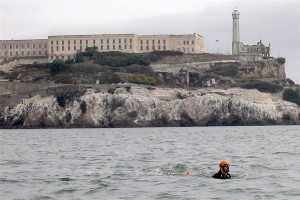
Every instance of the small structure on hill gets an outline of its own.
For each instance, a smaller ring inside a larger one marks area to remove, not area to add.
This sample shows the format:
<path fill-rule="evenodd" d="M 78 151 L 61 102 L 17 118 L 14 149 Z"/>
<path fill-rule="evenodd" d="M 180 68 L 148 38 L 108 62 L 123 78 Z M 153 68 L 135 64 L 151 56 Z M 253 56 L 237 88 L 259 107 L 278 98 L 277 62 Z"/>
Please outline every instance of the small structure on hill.
<path fill-rule="evenodd" d="M 261 39 L 256 45 L 244 45 L 244 43 L 240 42 L 239 25 L 239 12 L 236 8 L 232 13 L 233 25 L 233 29 L 232 36 L 233 34 L 232 43 L 232 55 L 234 55 L 238 56 L 240 60 L 247 61 L 259 61 L 264 59 L 265 58 L 270 58 L 270 42 L 267 48 L 264 44 L 263 44 Z"/>

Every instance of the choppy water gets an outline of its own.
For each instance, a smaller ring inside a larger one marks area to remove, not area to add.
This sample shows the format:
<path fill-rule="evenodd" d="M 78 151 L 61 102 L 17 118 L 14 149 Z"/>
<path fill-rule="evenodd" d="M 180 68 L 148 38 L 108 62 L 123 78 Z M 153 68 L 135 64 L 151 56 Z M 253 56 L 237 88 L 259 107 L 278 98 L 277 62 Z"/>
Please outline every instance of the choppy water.
<path fill-rule="evenodd" d="M 0 200 L 21 199 L 106 199 L 217 199 L 300 199 L 300 126 L 268 126 L 264 127 L 203 127 L 181 128 L 83 129 L 0 130 L 0 196 Z M 231 164 L 232 180 L 221 180 L 210 178 L 218 169 L 218 162 L 222 159 L 228 159 Z M 181 173 L 185 170 L 190 170 L 192 175 L 186 176 Z"/>

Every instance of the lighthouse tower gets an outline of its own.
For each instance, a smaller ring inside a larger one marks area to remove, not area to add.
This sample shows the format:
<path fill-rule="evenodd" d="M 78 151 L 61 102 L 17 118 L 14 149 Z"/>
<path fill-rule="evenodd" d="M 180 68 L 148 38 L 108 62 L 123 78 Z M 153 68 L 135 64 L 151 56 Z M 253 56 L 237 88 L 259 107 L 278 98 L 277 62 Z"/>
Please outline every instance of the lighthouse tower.
<path fill-rule="evenodd" d="M 238 10 L 236 9 L 235 9 L 232 14 L 233 24 L 233 28 L 232 37 L 233 35 L 232 42 L 232 55 L 239 55 L 240 47 L 240 43 L 239 26 L 239 14 L 240 14 Z"/>

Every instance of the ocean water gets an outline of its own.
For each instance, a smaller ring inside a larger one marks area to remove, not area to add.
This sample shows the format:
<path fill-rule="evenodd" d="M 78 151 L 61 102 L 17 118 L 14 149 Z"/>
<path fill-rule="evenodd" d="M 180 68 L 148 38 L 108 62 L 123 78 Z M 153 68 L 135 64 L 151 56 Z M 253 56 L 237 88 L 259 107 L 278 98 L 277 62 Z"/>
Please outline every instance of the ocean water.
<path fill-rule="evenodd" d="M 72 200 L 99 199 L 107 200 L 121 199 L 125 200 L 140 199 L 247 199 L 300 199 L 300 126 L 275 126 L 243 127 L 206 127 L 172 128 L 76 129 L 66 129 L 0 130 L 0 200 L 23 199 L 44 200 L 53 199 L 68 199 Z M 228 160 L 231 164 L 230 172 L 233 179 L 221 180 L 210 178 L 218 169 L 218 162 L 223 159 Z M 189 170 L 191 175 L 182 175 L 184 170 Z"/>

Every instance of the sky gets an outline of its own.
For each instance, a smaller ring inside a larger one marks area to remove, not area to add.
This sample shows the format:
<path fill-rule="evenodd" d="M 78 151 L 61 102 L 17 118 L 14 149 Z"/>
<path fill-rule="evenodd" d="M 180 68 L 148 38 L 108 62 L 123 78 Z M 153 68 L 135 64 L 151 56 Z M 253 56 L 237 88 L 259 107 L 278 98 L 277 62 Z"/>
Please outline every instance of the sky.
<path fill-rule="evenodd" d="M 205 41 L 205 53 L 216 53 L 231 54 L 232 32 L 232 12 L 236 7 L 240 13 L 240 39 L 244 44 L 255 45 L 260 39 L 266 46 L 271 43 L 271 57 L 286 57 L 286 76 L 300 85 L 300 1 L 296 0 L 0 0 L 0 40 L 15 39 L 46 39 L 50 35 L 108 34 L 128 34 L 133 33 L 141 35 L 176 34 L 188 34 L 197 33 L 203 36 Z"/>

